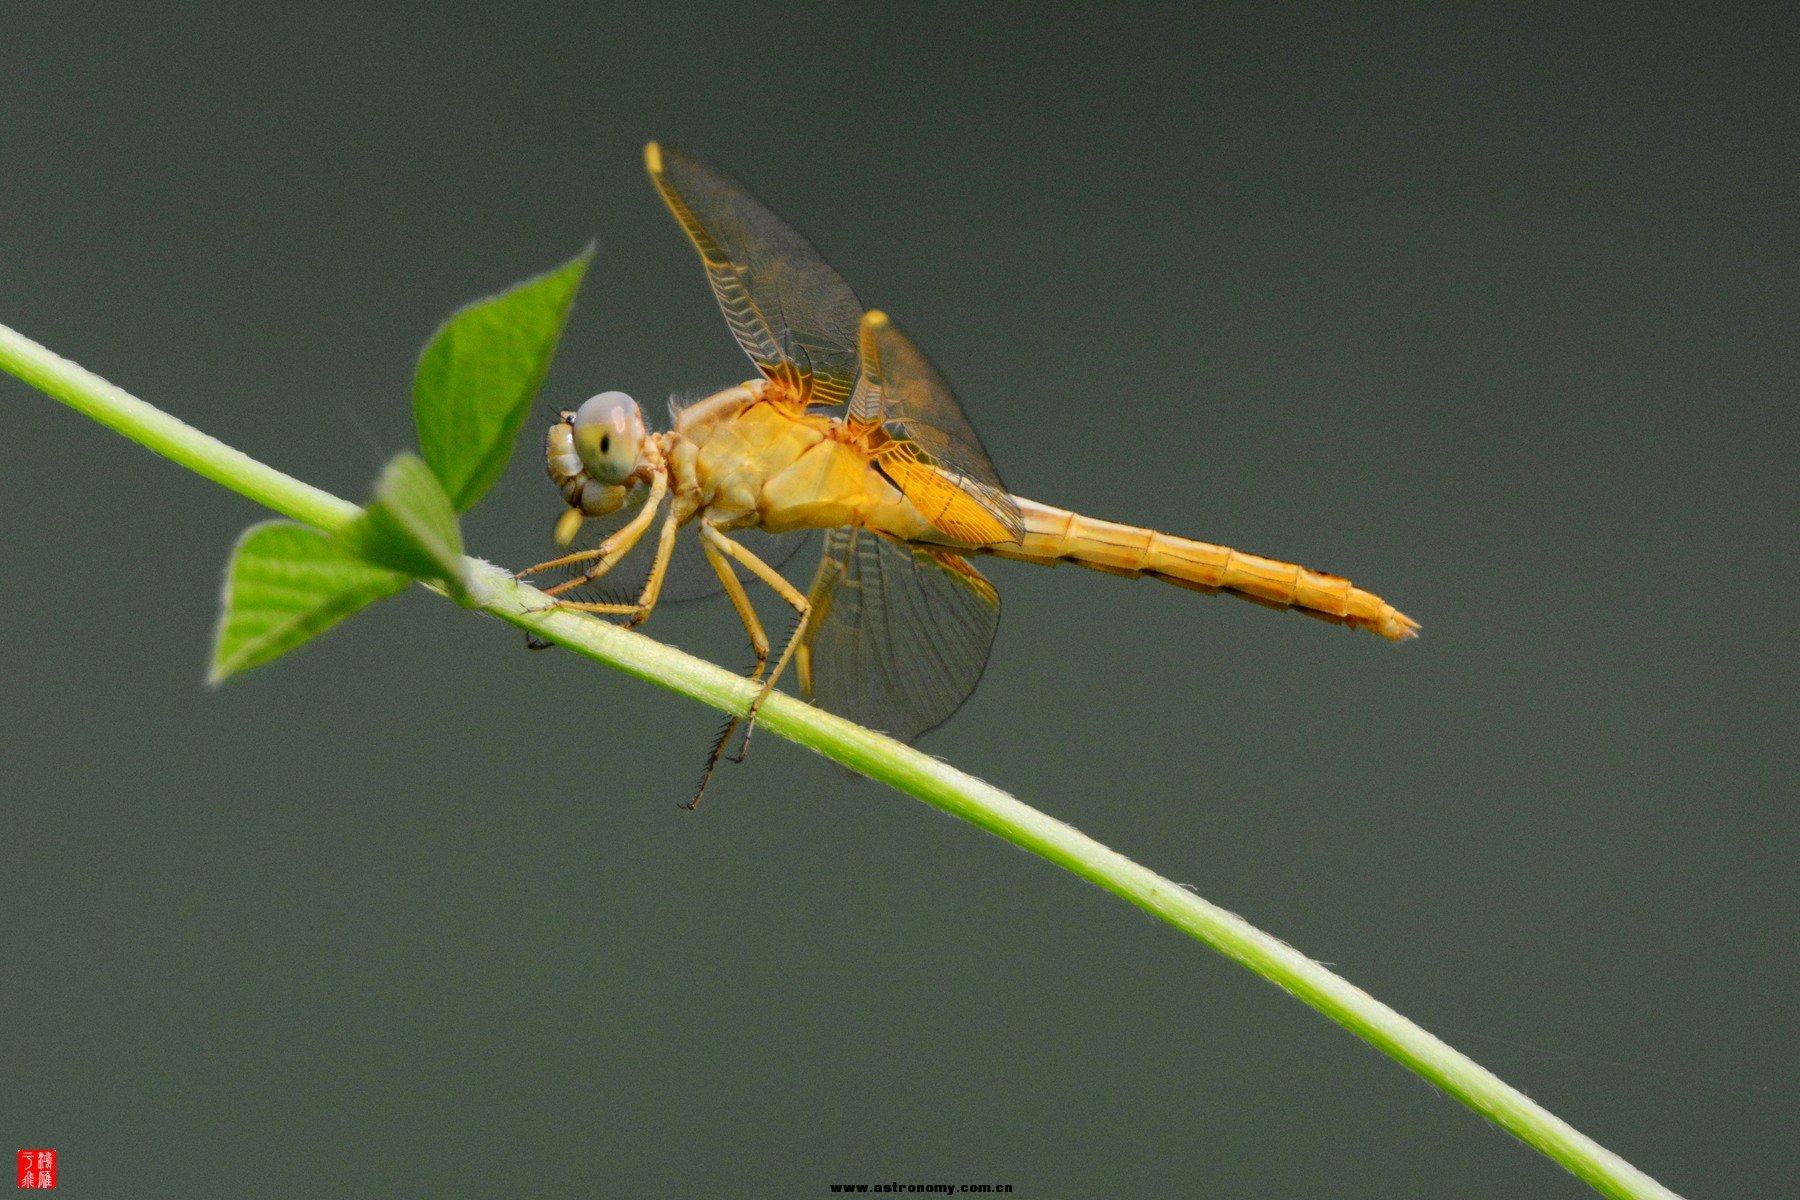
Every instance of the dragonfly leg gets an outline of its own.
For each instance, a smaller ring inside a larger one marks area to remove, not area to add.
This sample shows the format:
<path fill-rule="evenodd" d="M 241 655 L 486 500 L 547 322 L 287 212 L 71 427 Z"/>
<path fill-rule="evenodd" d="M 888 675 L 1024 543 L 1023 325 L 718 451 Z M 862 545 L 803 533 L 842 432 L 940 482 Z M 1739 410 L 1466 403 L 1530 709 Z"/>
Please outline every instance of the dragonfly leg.
<path fill-rule="evenodd" d="M 703 552 L 719 579 L 750 639 L 757 663 L 749 678 L 752 683 L 759 682 L 768 663 L 770 648 L 769 640 L 742 583 L 733 570 L 727 557 L 717 546 L 716 541 L 727 541 L 712 526 L 703 521 L 701 525 L 701 543 Z M 685 807 L 691 811 L 698 804 L 726 747 L 743 718 L 733 715 L 724 725 L 710 750 L 694 797 Z"/>
<path fill-rule="evenodd" d="M 732 760 L 735 764 L 743 762 L 746 758 L 760 708 L 791 660 L 796 649 L 807 634 L 811 608 L 803 596 L 800 616 L 791 635 L 775 665 L 746 714 L 744 735 L 737 754 Z"/>
<path fill-rule="evenodd" d="M 560 566 L 593 559 L 594 565 L 578 575 L 545 590 L 547 595 L 555 596 L 590 583 L 604 575 L 635 547 L 651 523 L 667 491 L 667 473 L 659 472 L 653 477 L 650 495 L 638 513 L 627 524 L 616 531 L 596 548 L 539 564 L 516 574 L 518 578 Z M 585 605 L 582 611 L 603 611 Z"/>
<path fill-rule="evenodd" d="M 513 573 L 513 578 L 521 580 L 543 572 L 603 557 L 609 548 L 610 539 L 599 546 L 589 549 L 569 554 L 522 569 Z"/>
<path fill-rule="evenodd" d="M 743 718 L 743 741 L 732 761 L 741 763 L 746 756 L 758 711 L 790 660 L 805 631 L 811 608 L 807 598 L 761 558 L 702 520 L 700 532 L 704 548 L 722 580 L 727 582 L 727 591 L 752 637 L 758 656 L 758 665 L 751 677 L 753 683 L 762 675 L 767 661 L 768 641 L 741 585 L 725 558 L 741 563 L 800 613 L 800 620 L 771 673 L 766 678 Z M 734 717 L 726 726 L 711 751 L 695 797 L 685 806 L 691 810 L 697 805 L 738 723 Z"/>
<path fill-rule="evenodd" d="M 713 527 L 702 522 L 700 535 L 719 551 L 742 564 L 803 615 L 809 607 L 806 597 L 771 566 L 755 554 Z"/>
<path fill-rule="evenodd" d="M 652 567 L 638 602 L 638 612 L 627 624 L 627 628 L 635 628 L 646 621 L 658 602 L 660 594 L 672 556 L 680 523 L 672 510 L 665 518 L 659 534 L 658 545 Z"/>
<path fill-rule="evenodd" d="M 659 534 L 656 552 L 651 569 L 636 604 L 594 603 L 574 601 L 558 601 L 558 607 L 574 611 L 629 616 L 625 628 L 635 628 L 646 620 L 656 605 L 674 546 L 679 524 L 674 514 L 670 513 L 665 518 Z M 560 588 L 549 589 L 549 594 L 555 594 Z"/>

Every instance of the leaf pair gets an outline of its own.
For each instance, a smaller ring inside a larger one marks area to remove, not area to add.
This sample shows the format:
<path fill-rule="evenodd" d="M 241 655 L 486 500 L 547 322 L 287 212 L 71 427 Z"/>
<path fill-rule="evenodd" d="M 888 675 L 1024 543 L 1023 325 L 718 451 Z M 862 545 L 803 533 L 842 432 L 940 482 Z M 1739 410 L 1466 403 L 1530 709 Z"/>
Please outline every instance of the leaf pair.
<path fill-rule="evenodd" d="M 422 457 L 403 451 L 384 468 L 366 510 L 346 527 L 328 532 L 281 520 L 253 526 L 240 538 L 228 566 L 209 680 L 213 685 L 297 647 L 374 601 L 398 592 L 415 579 L 441 582 L 458 600 L 466 597 L 466 563 L 457 515 L 478 501 L 501 476 L 548 367 L 594 248 L 590 246 L 562 267 L 453 313 L 427 343 L 415 374 L 412 402 Z"/>

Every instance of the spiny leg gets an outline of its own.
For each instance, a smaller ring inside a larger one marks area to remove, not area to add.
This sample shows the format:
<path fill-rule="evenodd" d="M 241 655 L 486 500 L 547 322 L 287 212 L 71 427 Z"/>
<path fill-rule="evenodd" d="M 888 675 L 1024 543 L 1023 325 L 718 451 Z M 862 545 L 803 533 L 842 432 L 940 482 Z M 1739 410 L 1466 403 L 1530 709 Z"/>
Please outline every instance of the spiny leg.
<path fill-rule="evenodd" d="M 713 539 L 724 540 L 711 525 L 702 521 L 700 534 L 703 553 L 722 583 L 725 591 L 749 635 L 757 663 L 749 678 L 752 683 L 760 681 L 768 661 L 770 646 L 767 636 L 742 584 L 733 570 L 726 556 L 718 548 Z M 742 718 L 733 714 L 721 730 L 710 750 L 693 799 L 683 807 L 694 810 L 705 791 L 725 749 Z"/>
<path fill-rule="evenodd" d="M 722 551 L 744 565 L 795 609 L 800 618 L 772 674 L 746 713 L 743 740 L 733 761 L 740 764 L 747 756 L 749 743 L 754 731 L 757 712 L 802 638 L 810 611 L 808 599 L 766 562 L 741 545 L 714 530 Z"/>
<path fill-rule="evenodd" d="M 602 557 L 609 551 L 613 539 L 609 538 L 598 546 L 586 550 L 575 552 L 522 569 L 513 573 L 513 577 L 521 580 L 533 575 Z"/>
<path fill-rule="evenodd" d="M 517 573 L 516 578 L 522 577 L 559 566 L 592 559 L 597 560 L 591 568 L 581 574 L 545 590 L 547 595 L 555 596 L 592 582 L 607 573 L 635 547 L 654 518 L 667 490 L 666 473 L 658 472 L 652 479 L 650 494 L 637 514 L 626 524 L 603 541 L 599 547 L 543 563 Z M 600 611 L 591 608 L 584 611 Z"/>
<path fill-rule="evenodd" d="M 544 588 L 544 596 L 560 596 L 572 588 L 585 587 L 617 566 L 635 547 L 657 515 L 657 510 L 668 490 L 668 476 L 658 473 L 650 484 L 650 496 L 632 519 L 592 550 L 563 556 L 519 572 L 515 579 L 570 563 L 575 563 L 592 558 L 596 563 L 573 578 L 564 580 L 555 587 Z M 602 612 L 597 608 L 585 608 L 584 612 Z"/>
<path fill-rule="evenodd" d="M 654 515 L 654 507 L 647 502 L 642 512 L 629 523 L 607 539 L 600 548 L 602 552 L 592 567 L 578 575 L 543 590 L 547 595 L 558 596 L 591 583 L 609 572 L 633 550 L 641 539 Z"/>
<path fill-rule="evenodd" d="M 659 536 L 655 555 L 651 569 L 636 604 L 598 603 L 558 600 L 557 607 L 581 612 L 630 616 L 625 628 L 635 628 L 644 622 L 656 605 L 673 550 L 679 523 L 673 511 L 665 517 Z M 551 589 L 549 594 L 553 594 L 559 589 Z"/>
<path fill-rule="evenodd" d="M 672 509 L 666 516 L 659 534 L 658 544 L 650 572 L 639 600 L 639 611 L 627 624 L 627 628 L 635 628 L 645 622 L 658 602 L 672 556 L 680 523 Z"/>
<path fill-rule="evenodd" d="M 745 718 L 745 731 L 737 754 L 731 759 L 735 763 L 742 763 L 746 758 L 760 708 L 772 690 L 807 633 L 811 608 L 802 596 L 802 606 L 798 621 L 773 669 L 747 711 Z"/>
<path fill-rule="evenodd" d="M 735 588 L 733 603 L 737 606 L 741 595 L 740 618 L 748 611 L 754 620 L 747 597 L 727 564 L 714 557 L 720 554 L 741 563 L 800 613 L 801 618 L 793 636 L 788 641 L 773 673 L 768 676 L 744 716 L 744 741 L 733 761 L 741 763 L 746 755 L 757 712 L 781 674 L 805 630 L 810 607 L 807 599 L 773 568 L 756 555 L 703 521 L 700 531 L 703 543 L 722 578 L 729 577 Z M 737 723 L 734 717 L 727 725 L 710 753 L 697 793 L 687 806 L 690 810 L 697 805 Z M 753 645 L 761 638 L 758 667 L 752 681 L 762 674 L 767 654 L 767 640 L 758 623 L 753 633 Z"/>

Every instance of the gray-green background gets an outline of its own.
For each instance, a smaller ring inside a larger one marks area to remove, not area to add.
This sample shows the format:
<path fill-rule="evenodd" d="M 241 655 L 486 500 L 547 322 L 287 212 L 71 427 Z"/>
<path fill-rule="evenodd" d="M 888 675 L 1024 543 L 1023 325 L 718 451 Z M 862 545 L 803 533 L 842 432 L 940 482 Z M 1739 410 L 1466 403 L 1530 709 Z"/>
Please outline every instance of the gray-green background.
<path fill-rule="evenodd" d="M 1800 26 L 1781 6 L 1568 8 L 1543 18 L 1472 13 L 810 7 L 309 7 L 286 15 L 39 3 L 6 6 L 0 64 L 0 319 L 253 454 L 351 498 L 411 436 L 407 391 L 416 346 L 450 308 L 599 243 L 540 411 L 618 386 L 648 401 L 745 377 L 690 251 L 640 173 L 641 141 L 660 136 L 729 165 L 818 244 L 868 301 L 895 312 L 950 375 L 1014 491 L 1350 574 L 1425 623 L 1406 648 L 1250 605 L 1082 572 L 992 564 L 1008 608 L 986 681 L 959 717 L 924 744 L 1323 958 L 1669 1184 L 1695 1196 L 1773 1196 L 1793 1185 L 1796 1118 L 1794 405 L 1800 390 Z M 0 378 L 1 814 L 0 1149 L 58 1147 L 68 1195 L 822 1195 L 833 1181 L 1011 1182 L 1020 1196 L 1582 1196 L 1583 1186 L 1271 987 L 1092 887 L 769 736 L 692 817 L 681 812 L 715 715 L 415 593 L 377 607 L 292 658 L 210 693 L 201 684 L 224 555 L 254 507 Z M 540 473 L 536 417 L 507 478 L 465 524 L 473 552 L 515 565 L 543 556 L 559 502 Z M 649 632 L 737 666 L 743 640 L 722 603 L 659 613 Z"/>

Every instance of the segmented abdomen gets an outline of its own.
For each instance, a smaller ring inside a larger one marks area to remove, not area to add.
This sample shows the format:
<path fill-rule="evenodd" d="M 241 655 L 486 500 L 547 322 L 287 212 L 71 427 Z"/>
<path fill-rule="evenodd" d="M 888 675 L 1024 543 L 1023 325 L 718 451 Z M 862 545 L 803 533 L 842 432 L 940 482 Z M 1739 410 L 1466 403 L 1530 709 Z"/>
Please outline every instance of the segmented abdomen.
<path fill-rule="evenodd" d="M 985 549 L 998 556 L 1049 565 L 1065 561 L 1100 571 L 1131 577 L 1147 575 L 1195 590 L 1228 593 L 1278 608 L 1294 608 L 1313 616 L 1373 632 L 1396 642 L 1416 636 L 1420 625 L 1378 597 L 1342 577 L 1208 543 L 1173 536 L 1148 529 L 1103 521 L 1017 497 L 1026 530 L 1022 542 L 993 544 Z"/>

